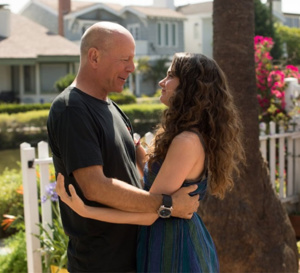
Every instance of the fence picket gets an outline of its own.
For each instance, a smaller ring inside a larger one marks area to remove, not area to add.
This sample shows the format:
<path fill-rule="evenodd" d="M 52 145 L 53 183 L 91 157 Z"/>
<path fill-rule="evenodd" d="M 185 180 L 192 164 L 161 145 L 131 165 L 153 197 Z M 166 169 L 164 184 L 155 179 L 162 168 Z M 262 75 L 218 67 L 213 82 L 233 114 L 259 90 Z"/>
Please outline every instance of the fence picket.
<path fill-rule="evenodd" d="M 292 137 L 288 137 L 287 142 L 287 170 L 288 168 L 287 175 L 287 196 L 289 196 L 293 195 L 294 189 L 295 188 L 294 181 L 294 171 L 295 167 L 293 154 L 294 148 L 294 143 Z"/>
<path fill-rule="evenodd" d="M 270 177 L 273 188 L 275 188 L 276 170 L 276 135 L 275 137 L 276 131 L 276 125 L 274 122 L 270 122 L 269 126 L 270 130 L 269 139 L 270 137 L 269 146 L 269 163 Z"/>
<path fill-rule="evenodd" d="M 43 141 L 42 141 L 38 143 L 38 155 L 39 161 L 35 161 L 39 164 L 40 174 L 40 200 L 43 200 L 43 196 L 45 195 L 46 189 L 50 182 L 49 175 L 49 164 L 48 162 L 44 160 L 44 162 L 41 160 L 49 158 L 49 152 L 48 143 Z M 41 202 L 42 224 L 44 228 L 49 234 L 51 236 L 52 236 L 52 232 L 50 227 L 48 226 L 52 226 L 52 214 L 51 203 L 52 202 L 49 201 L 45 202 Z M 50 163 L 51 161 L 52 163 L 52 157 L 51 159 Z"/>
<path fill-rule="evenodd" d="M 31 147 L 29 143 L 23 143 L 20 145 L 21 153 L 21 164 L 23 184 L 23 191 L 24 213 L 25 224 L 26 240 L 27 262 L 27 269 L 28 273 L 42 273 L 42 269 L 41 254 L 37 251 L 40 247 L 40 240 L 33 235 L 41 233 L 38 226 L 39 221 L 38 204 L 38 199 L 36 177 L 36 172 L 34 167 L 35 152 L 35 148 Z"/>

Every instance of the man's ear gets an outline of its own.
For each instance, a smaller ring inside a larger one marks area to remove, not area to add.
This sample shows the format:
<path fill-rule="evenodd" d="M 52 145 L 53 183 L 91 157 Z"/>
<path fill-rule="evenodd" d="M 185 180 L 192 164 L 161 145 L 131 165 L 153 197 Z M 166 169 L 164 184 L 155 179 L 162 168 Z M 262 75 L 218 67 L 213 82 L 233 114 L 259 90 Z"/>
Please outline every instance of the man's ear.
<path fill-rule="evenodd" d="M 100 51 L 99 53 L 98 49 L 94 48 L 90 48 L 88 52 L 88 59 L 90 63 L 93 67 L 97 67 L 98 65 L 98 64 L 100 57 Z"/>

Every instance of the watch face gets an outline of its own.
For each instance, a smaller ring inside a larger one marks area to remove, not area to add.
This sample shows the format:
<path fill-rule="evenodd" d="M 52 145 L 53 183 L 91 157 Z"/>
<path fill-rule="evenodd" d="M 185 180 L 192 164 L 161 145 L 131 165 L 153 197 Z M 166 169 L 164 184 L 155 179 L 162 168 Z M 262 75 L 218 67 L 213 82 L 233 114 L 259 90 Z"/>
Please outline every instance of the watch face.
<path fill-rule="evenodd" d="M 168 217 L 172 214 L 171 213 L 170 209 L 164 209 L 160 210 L 160 216 L 163 217 Z"/>

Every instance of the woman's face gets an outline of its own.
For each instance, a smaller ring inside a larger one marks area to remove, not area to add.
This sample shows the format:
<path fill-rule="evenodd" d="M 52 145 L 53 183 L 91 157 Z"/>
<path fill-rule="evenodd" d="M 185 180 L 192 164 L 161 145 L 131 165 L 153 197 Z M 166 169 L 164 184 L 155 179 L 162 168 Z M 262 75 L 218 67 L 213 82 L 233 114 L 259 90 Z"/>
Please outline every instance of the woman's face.
<path fill-rule="evenodd" d="M 160 101 L 167 106 L 169 106 L 169 101 L 172 96 L 173 96 L 176 89 L 179 85 L 179 78 L 175 76 L 173 72 L 171 70 L 171 66 L 170 66 L 167 72 L 167 76 L 159 82 L 159 85 L 162 89 L 161 98 L 160 96 Z"/>

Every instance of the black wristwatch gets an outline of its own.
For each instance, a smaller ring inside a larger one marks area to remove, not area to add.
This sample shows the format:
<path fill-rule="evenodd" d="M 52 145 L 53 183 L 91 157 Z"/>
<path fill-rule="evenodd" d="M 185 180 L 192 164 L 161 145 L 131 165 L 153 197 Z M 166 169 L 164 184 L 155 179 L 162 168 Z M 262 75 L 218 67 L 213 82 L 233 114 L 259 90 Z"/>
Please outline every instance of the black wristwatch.
<path fill-rule="evenodd" d="M 163 203 L 158 210 L 158 213 L 159 217 L 164 218 L 169 218 L 171 217 L 171 213 L 173 209 L 172 206 L 172 197 L 168 195 L 163 194 Z"/>

